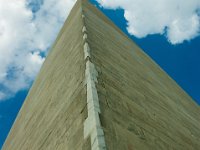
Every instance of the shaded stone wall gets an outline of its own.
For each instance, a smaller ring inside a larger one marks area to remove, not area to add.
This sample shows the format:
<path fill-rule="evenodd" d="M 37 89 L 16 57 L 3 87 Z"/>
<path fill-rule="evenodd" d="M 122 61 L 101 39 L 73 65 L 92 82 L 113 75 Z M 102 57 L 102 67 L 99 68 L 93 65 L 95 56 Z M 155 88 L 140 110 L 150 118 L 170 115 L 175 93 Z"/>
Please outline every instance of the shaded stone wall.
<path fill-rule="evenodd" d="M 146 149 L 157 150 L 166 149 L 189 150 L 195 149 L 198 150 L 200 147 L 200 108 L 166 73 L 145 54 L 112 23 L 94 7 L 86 4 L 84 8 L 85 20 L 88 31 L 89 44 L 91 49 L 92 59 L 98 71 L 98 82 L 97 89 L 100 103 L 101 115 L 101 122 L 104 129 L 106 145 L 108 150 L 140 150 Z"/>

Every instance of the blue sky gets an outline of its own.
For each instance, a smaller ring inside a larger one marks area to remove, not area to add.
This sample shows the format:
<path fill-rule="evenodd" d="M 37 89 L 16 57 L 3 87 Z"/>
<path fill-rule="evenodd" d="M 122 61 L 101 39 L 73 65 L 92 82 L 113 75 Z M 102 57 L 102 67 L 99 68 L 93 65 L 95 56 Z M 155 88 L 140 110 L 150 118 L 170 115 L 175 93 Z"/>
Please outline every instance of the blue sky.
<path fill-rule="evenodd" d="M 105 14 L 124 32 L 132 39 L 168 73 L 199 105 L 200 103 L 200 38 L 199 34 L 200 30 L 200 4 L 199 0 L 194 0 L 183 2 L 179 0 L 157 0 L 157 6 L 152 5 L 151 0 L 147 0 L 145 4 L 141 5 L 139 0 L 118 0 L 116 1 L 112 0 L 108 1 L 102 0 L 98 0 L 99 4 L 94 0 L 90 1 L 98 7 Z M 37 73 L 45 58 L 45 56 L 52 44 L 65 19 L 76 0 L 51 0 L 47 1 L 39 0 L 24 0 L 18 1 L 8 0 L 0 3 L 0 87 L 0 149 L 6 137 L 18 112 Z M 20 16 L 16 16 L 15 13 L 20 13 Z M 12 31 L 14 36 L 9 36 Z"/>

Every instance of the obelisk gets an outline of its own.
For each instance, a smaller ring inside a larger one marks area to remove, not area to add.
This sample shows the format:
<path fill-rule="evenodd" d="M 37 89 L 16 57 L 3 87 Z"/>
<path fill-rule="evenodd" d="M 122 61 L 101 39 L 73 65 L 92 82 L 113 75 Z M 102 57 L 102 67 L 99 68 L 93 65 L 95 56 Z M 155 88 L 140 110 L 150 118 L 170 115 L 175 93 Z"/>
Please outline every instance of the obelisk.
<path fill-rule="evenodd" d="M 2 150 L 92 150 L 166 150 L 170 149 L 179 150 L 198 150 L 200 146 L 200 108 L 160 67 L 102 13 L 94 6 L 87 1 L 78 0 L 67 19 L 44 63 L 16 119 L 4 145 Z"/>

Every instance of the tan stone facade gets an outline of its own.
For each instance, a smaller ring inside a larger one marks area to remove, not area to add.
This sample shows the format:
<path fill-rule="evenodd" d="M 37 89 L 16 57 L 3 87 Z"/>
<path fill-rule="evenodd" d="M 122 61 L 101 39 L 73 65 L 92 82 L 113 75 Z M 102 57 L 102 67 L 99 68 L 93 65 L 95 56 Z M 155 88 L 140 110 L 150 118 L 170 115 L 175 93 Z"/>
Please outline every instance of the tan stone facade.
<path fill-rule="evenodd" d="M 79 0 L 74 7 L 58 36 L 51 50 L 21 109 L 6 141 L 3 147 L 4 150 L 38 150 L 42 149 L 57 150 L 97 150 L 101 149 L 114 150 L 194 150 L 200 149 L 200 108 L 169 76 L 107 18 L 98 10 L 86 1 Z"/>

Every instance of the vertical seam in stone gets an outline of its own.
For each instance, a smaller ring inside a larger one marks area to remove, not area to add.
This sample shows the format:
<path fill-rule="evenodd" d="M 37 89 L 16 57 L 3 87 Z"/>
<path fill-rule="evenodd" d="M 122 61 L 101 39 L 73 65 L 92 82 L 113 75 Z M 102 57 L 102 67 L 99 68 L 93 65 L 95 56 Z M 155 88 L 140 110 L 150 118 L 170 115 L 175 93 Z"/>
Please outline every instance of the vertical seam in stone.
<path fill-rule="evenodd" d="M 82 31 L 83 35 L 84 47 L 83 45 L 84 53 L 84 58 L 86 62 L 85 79 L 85 81 L 87 89 L 87 102 L 88 118 L 85 120 L 84 125 L 84 139 L 88 138 L 90 135 L 91 141 L 91 149 L 94 150 L 106 150 L 106 146 L 105 142 L 104 133 L 101 125 L 99 116 L 100 112 L 100 109 L 98 95 L 96 87 L 96 85 L 94 84 L 98 83 L 97 76 L 98 76 L 98 72 L 96 71 L 95 66 L 91 61 L 90 47 L 87 41 L 88 36 L 87 33 L 87 29 L 84 22 L 85 17 L 83 13 L 82 12 L 83 26 Z"/>

